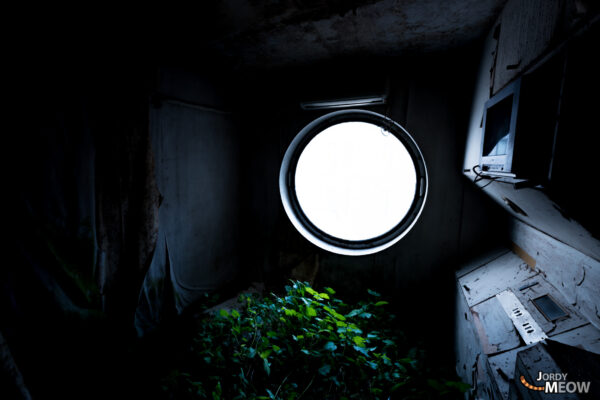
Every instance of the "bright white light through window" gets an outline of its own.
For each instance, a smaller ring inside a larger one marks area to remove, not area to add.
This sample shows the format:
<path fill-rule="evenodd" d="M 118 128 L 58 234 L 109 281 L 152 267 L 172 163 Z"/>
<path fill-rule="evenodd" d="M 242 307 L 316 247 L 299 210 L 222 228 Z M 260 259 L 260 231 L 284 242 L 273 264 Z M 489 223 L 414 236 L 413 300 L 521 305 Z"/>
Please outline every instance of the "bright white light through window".
<path fill-rule="evenodd" d="M 397 137 L 374 124 L 363 122 L 344 122 L 329 127 L 316 135 L 302 151 L 297 164 L 295 176 L 295 189 L 299 204 L 304 213 L 311 222 L 322 231 L 337 238 L 354 241 L 371 239 L 386 233 L 396 226 L 407 214 L 415 197 L 417 175 L 415 166 L 407 150 Z"/>

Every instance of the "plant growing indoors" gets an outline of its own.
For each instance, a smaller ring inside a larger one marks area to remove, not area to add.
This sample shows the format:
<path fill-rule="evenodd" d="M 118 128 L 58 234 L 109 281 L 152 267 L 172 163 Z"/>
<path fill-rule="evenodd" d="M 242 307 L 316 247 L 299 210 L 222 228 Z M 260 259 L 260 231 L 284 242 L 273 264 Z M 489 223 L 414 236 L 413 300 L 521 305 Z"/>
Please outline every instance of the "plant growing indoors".
<path fill-rule="evenodd" d="M 393 316 L 386 309 L 387 303 L 376 292 L 369 290 L 367 300 L 351 306 L 334 297 L 336 291 L 325 287 L 321 293 L 305 283 L 293 281 L 282 296 L 259 297 L 247 295 L 240 297 L 240 309 L 221 310 L 215 315 L 208 315 L 201 323 L 186 359 L 160 381 L 166 397 L 175 398 L 248 399 L 383 399 L 462 398 L 462 394 L 469 386 L 458 381 L 442 378 L 424 365 L 424 351 L 407 345 L 402 333 L 394 329 Z"/>

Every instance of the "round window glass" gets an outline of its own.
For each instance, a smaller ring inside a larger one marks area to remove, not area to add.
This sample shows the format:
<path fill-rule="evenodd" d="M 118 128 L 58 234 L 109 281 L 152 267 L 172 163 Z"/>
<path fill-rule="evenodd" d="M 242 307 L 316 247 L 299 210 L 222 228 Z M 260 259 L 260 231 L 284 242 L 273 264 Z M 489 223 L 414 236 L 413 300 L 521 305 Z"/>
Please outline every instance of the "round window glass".
<path fill-rule="evenodd" d="M 286 152 L 280 174 L 280 190 L 285 210 L 294 225 L 304 237 L 322 248 L 340 254 L 357 255 L 373 253 L 385 249 L 399 240 L 415 224 L 424 204 L 427 185 L 427 174 L 422 156 L 415 142 L 401 126 L 382 115 L 362 110 L 346 110 L 332 113 L 313 121 L 298 134 Z"/>

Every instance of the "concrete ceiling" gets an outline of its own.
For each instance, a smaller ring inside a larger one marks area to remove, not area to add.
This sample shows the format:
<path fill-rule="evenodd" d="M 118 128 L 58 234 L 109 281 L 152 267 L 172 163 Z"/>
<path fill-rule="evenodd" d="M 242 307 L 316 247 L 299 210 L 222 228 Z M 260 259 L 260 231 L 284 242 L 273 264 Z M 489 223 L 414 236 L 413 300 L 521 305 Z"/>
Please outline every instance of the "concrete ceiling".
<path fill-rule="evenodd" d="M 504 0 L 220 0 L 205 6 L 202 34 L 204 45 L 233 62 L 237 67 L 264 68 L 301 65 L 341 57 L 397 56 L 408 53 L 430 53 L 456 48 L 470 43 L 486 34 L 502 8 Z"/>

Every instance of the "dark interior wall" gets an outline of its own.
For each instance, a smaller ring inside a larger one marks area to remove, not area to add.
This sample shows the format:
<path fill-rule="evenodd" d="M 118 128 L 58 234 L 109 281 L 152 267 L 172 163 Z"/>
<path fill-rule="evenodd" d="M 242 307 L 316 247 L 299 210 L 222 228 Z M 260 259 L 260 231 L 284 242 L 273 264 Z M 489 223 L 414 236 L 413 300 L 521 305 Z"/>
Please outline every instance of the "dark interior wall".
<path fill-rule="evenodd" d="M 597 209 L 597 202 L 594 186 L 588 183 L 594 180 L 600 137 L 595 133 L 597 122 L 597 101 L 594 96 L 600 89 L 600 80 L 598 73 L 600 62 L 597 57 L 590 57 L 590 51 L 600 38 L 600 19 L 596 13 L 595 23 L 587 31 L 572 40 L 566 51 L 567 57 L 559 122 L 550 182 L 550 195 L 573 219 L 581 223 L 595 238 L 600 240 L 600 214 Z"/>
<path fill-rule="evenodd" d="M 167 274 L 173 285 L 178 311 L 182 310 L 203 294 L 220 288 L 236 279 L 240 270 L 239 253 L 240 228 L 239 224 L 240 148 L 240 137 L 234 113 L 231 108 L 227 85 L 220 74 L 215 71 L 193 71 L 176 68 L 159 68 L 157 85 L 150 113 L 150 133 L 156 165 L 155 174 L 162 201 L 159 210 L 159 235 L 161 242 L 154 257 L 150 272 L 151 277 L 146 286 L 153 286 L 152 280 L 162 280 Z"/>
<path fill-rule="evenodd" d="M 487 244 L 479 233 L 494 225 L 495 216 L 480 212 L 465 231 L 463 207 L 471 196 L 464 186 L 460 173 L 473 76 L 468 68 L 471 50 L 452 54 L 403 60 L 348 60 L 338 64 L 270 74 L 251 73 L 234 77 L 223 71 L 124 67 L 52 70 L 36 76 L 21 94 L 42 93 L 19 103 L 24 128 L 12 138 L 14 152 L 9 159 L 15 167 L 15 213 L 9 217 L 21 228 L 13 238 L 19 261 L 2 271 L 1 330 L 20 368 L 32 383 L 33 393 L 60 394 L 71 380 L 73 393 L 118 374 L 127 375 L 127 364 L 113 365 L 126 351 L 121 337 L 129 335 L 143 277 L 147 277 L 143 290 L 154 287 L 152 279 L 172 281 L 179 310 L 192 303 L 205 292 L 226 287 L 237 278 L 244 281 L 265 280 L 278 290 L 292 268 L 306 260 L 319 266 L 317 285 L 331 285 L 342 294 L 363 293 L 368 286 L 402 301 L 411 297 L 414 313 L 428 314 L 431 295 L 443 299 L 455 263 L 468 249 Z M 323 113 L 302 111 L 297 103 L 308 98 L 345 96 L 380 89 L 389 81 L 390 100 L 387 106 L 372 109 L 396 120 L 412 134 L 422 150 L 429 170 L 430 190 L 424 212 L 414 229 L 395 246 L 375 255 L 360 257 L 339 256 L 317 249 L 298 234 L 286 217 L 279 198 L 278 177 L 281 160 L 291 140 L 303 126 Z M 58 220 L 66 231 L 65 252 L 57 252 L 35 228 Z M 121 328 L 115 330 L 94 312 L 103 309 L 117 315 Z M 159 307 L 167 292 L 147 296 L 148 304 Z M 76 248 L 82 259 L 67 260 L 59 258 Z M 81 318 L 91 318 L 91 323 L 80 324 Z M 91 226 L 82 231 L 87 218 Z M 159 321 L 162 315 L 149 315 Z M 75 265 L 76 271 L 63 269 Z"/>
<path fill-rule="evenodd" d="M 449 275 L 459 258 L 492 242 L 489 236 L 483 239 L 497 216 L 472 196 L 478 196 L 465 186 L 460 173 L 467 113 L 470 105 L 474 73 L 466 65 L 479 50 L 470 48 L 450 54 L 420 58 L 363 60 L 354 59 L 275 73 L 232 74 L 221 69 L 146 68 L 137 71 L 146 81 L 132 85 L 128 74 L 102 77 L 101 70 L 88 72 L 83 86 L 68 72 L 68 86 L 52 75 L 38 78 L 53 93 L 60 93 L 70 99 L 69 85 L 76 88 L 88 98 L 97 121 L 79 127 L 90 136 L 86 147 L 72 152 L 73 157 L 83 158 L 72 168 L 93 175 L 90 180 L 80 179 L 92 191 L 73 194 L 63 204 L 73 201 L 88 202 L 96 200 L 97 179 L 113 187 L 114 196 L 103 205 L 91 204 L 87 212 L 96 216 L 95 206 L 106 212 L 117 210 L 119 200 L 131 205 L 131 213 L 146 197 L 127 198 L 125 185 L 151 174 L 157 188 L 156 215 L 149 211 L 154 228 L 149 230 L 145 256 L 138 256 L 140 263 L 150 269 L 145 288 L 168 277 L 175 287 L 176 305 L 180 311 L 205 292 L 223 288 L 237 279 L 246 282 L 257 280 L 276 282 L 287 279 L 290 269 L 307 260 L 319 268 L 318 281 L 350 293 L 369 286 L 398 296 L 402 290 L 434 284 Z M 430 188 L 426 205 L 419 221 L 409 234 L 393 247 L 377 254 L 359 257 L 340 256 L 323 251 L 308 243 L 292 226 L 283 210 L 279 196 L 278 177 L 281 159 L 291 140 L 303 126 L 325 112 L 301 110 L 298 104 L 302 100 L 368 94 L 384 90 L 390 91 L 387 106 L 371 108 L 401 123 L 414 137 L 423 152 L 429 172 Z M 140 175 L 126 183 L 120 174 L 136 157 L 117 157 L 144 142 L 128 139 L 115 128 L 123 126 L 138 132 L 148 131 L 152 158 L 150 167 L 144 160 Z M 38 175 L 41 196 L 28 196 L 44 206 L 53 204 L 54 199 L 40 201 L 58 189 L 57 185 L 47 188 L 53 176 Z M 81 165 L 93 164 L 92 158 L 99 147 L 103 171 L 82 169 Z M 63 147 L 36 159 L 30 166 L 33 170 L 45 168 L 40 164 L 48 154 L 59 154 L 68 149 Z M 142 100 L 134 107 L 131 101 L 115 101 L 115 92 L 128 99 L 128 93 L 134 93 Z M 104 230 L 115 242 L 123 232 L 108 227 Z M 115 256 L 124 246 L 105 250 L 106 256 Z M 79 106 L 85 103 L 73 96 L 70 101 Z M 136 107 L 147 112 L 134 117 Z M 46 168 L 46 174 L 56 174 L 53 168 Z M 467 216 L 463 211 L 465 205 L 472 211 Z M 78 129 L 74 137 L 85 138 Z M 139 191 L 153 191 L 142 185 Z M 107 196 L 103 186 L 99 196 Z M 78 119 L 69 116 L 70 125 Z M 134 220 L 145 220 L 140 213 Z M 63 106 L 55 102 L 60 114 Z"/>
<path fill-rule="evenodd" d="M 76 397 L 105 382 L 93 396 L 104 398 L 118 386 L 131 387 L 131 383 L 118 380 L 122 377 L 133 379 L 126 354 L 133 335 L 133 323 L 138 301 L 149 309 L 146 329 L 175 312 L 173 305 L 183 308 L 205 292 L 218 289 L 235 279 L 239 271 L 239 228 L 240 146 L 236 122 L 221 71 L 160 70 L 150 66 L 58 65 L 18 73 L 21 91 L 14 101 L 15 134 L 9 138 L 7 165 L 11 166 L 8 224 L 11 232 L 9 261 L 0 271 L 0 331 L 34 398 Z M 166 289 L 173 283 L 175 293 Z"/>
<path fill-rule="evenodd" d="M 33 265 L 42 251 L 26 247 L 36 242 L 54 255 L 59 266 L 68 272 L 89 301 L 99 291 L 102 308 L 125 318 L 130 318 L 137 302 L 137 294 L 131 294 L 131 288 L 140 284 L 155 244 L 155 203 L 157 199 L 151 172 L 153 168 L 148 138 L 148 69 L 137 66 L 124 67 L 120 65 L 70 65 L 57 63 L 33 69 L 24 68 L 14 77 L 20 88 L 13 103 L 12 118 L 19 123 L 14 125 L 15 133 L 9 140 L 10 151 L 6 158 L 14 168 L 10 181 L 15 194 L 9 198 L 15 205 L 10 219 L 18 229 L 12 240 Z M 70 260 L 75 252 L 82 253 L 80 259 Z M 95 294 L 90 286 L 94 281 L 97 285 Z"/>
<path fill-rule="evenodd" d="M 407 60 L 355 61 L 289 72 L 261 80 L 262 96 L 247 104 L 243 120 L 246 126 L 244 148 L 244 218 L 246 229 L 244 236 L 244 256 L 267 281 L 290 275 L 288 271 L 304 261 L 318 265 L 317 283 L 335 287 L 339 291 L 351 294 L 369 287 L 402 297 L 402 291 L 415 292 L 424 299 L 431 294 L 431 290 L 449 277 L 457 260 L 467 253 L 488 245 L 482 234 L 496 224 L 497 214 L 477 213 L 477 220 L 464 221 L 462 210 L 465 202 L 476 209 L 495 206 L 486 203 L 483 207 L 472 197 L 478 195 L 465 187 L 461 173 L 462 156 L 467 119 L 473 86 L 473 71 L 464 65 L 477 65 L 468 62 L 477 51 L 471 49 L 451 54 Z M 304 125 L 327 112 L 317 111 L 303 111 L 299 106 L 299 101 L 317 98 L 331 98 L 372 93 L 374 88 L 383 89 L 387 81 L 390 90 L 388 105 L 370 109 L 387 115 L 405 127 L 413 136 L 423 153 L 428 169 L 430 188 L 423 213 L 411 232 L 394 246 L 374 255 L 355 257 L 337 255 L 321 250 L 301 237 L 288 220 L 280 201 L 278 183 L 280 164 L 288 145 Z M 499 237 L 502 233 L 492 233 L 491 237 Z M 469 226 L 462 232 L 464 222 Z"/>
<path fill-rule="evenodd" d="M 0 330 L 33 398 L 74 397 L 125 368 L 125 362 L 115 366 L 114 360 L 123 350 L 122 346 L 133 332 L 133 318 L 140 288 L 154 245 L 154 203 L 157 199 L 148 171 L 152 169 L 148 138 L 148 70 L 136 66 L 88 65 L 47 62 L 31 68 L 23 66 L 13 77 L 13 82 L 19 89 L 13 98 L 9 120 L 12 131 L 8 138 L 4 161 L 9 168 L 7 225 L 11 233 L 8 246 L 11 250 L 0 272 Z M 98 397 L 106 395 L 105 389 L 96 385 Z M 6 396 L 2 379 L 0 392 Z"/>

